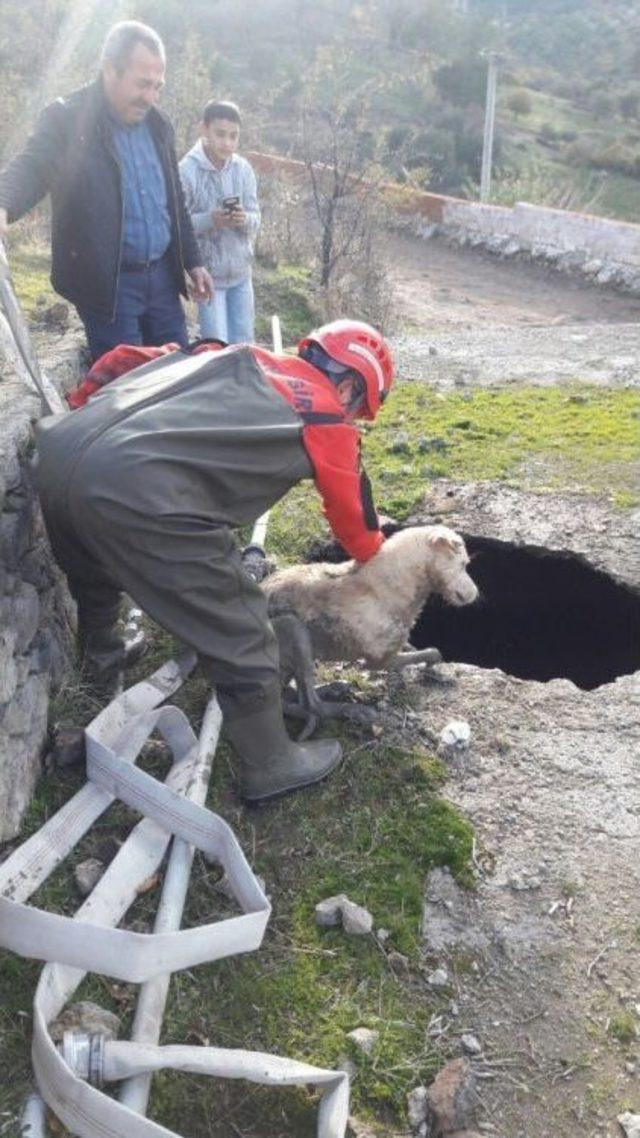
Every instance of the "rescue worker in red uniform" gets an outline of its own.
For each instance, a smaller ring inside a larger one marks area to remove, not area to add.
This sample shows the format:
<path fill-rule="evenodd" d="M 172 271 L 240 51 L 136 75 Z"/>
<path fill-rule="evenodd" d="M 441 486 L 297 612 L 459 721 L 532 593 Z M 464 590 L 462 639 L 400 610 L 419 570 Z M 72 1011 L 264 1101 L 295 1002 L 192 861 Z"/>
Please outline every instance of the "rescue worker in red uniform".
<path fill-rule="evenodd" d="M 197 651 L 210 667 L 230 739 L 239 757 L 241 792 L 247 802 L 259 802 L 322 780 L 340 761 L 342 749 L 335 739 L 299 744 L 290 741 L 283 723 L 277 645 L 263 592 L 245 571 L 231 530 L 253 522 L 304 478 L 314 478 L 331 530 L 350 556 L 363 563 L 376 554 L 384 540 L 360 458 L 360 438 L 354 419 L 374 419 L 393 382 L 393 362 L 387 342 L 372 326 L 341 319 L 321 327 L 302 340 L 296 358 L 245 345 L 191 352 L 148 349 L 158 357 L 110 382 L 113 374 L 132 365 L 128 348 L 116 348 L 95 365 L 86 382 L 104 386 L 73 414 L 47 417 L 39 423 L 37 481 L 51 544 L 77 603 L 80 640 L 93 671 L 109 682 L 120 677 L 125 653 L 117 622 L 123 589 L 151 617 Z"/>

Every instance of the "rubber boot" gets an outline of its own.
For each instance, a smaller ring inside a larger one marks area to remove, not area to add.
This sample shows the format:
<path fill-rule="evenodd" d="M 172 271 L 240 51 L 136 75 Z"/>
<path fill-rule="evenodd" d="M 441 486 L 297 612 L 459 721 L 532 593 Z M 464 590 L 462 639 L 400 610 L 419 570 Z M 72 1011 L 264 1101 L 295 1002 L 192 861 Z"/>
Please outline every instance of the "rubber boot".
<path fill-rule="evenodd" d="M 227 734 L 240 760 L 240 794 L 245 802 L 256 805 L 322 781 L 342 760 L 342 749 L 338 740 L 326 739 L 301 745 L 294 742 L 288 736 L 284 722 L 279 694 L 266 704 L 262 703 L 259 707 L 248 705 L 242 714 L 240 704 L 224 716 Z"/>
<path fill-rule="evenodd" d="M 134 665 L 146 651 L 147 639 L 142 631 L 126 641 L 116 623 L 99 628 L 83 630 L 80 635 L 80 650 L 82 667 L 85 679 L 96 698 L 105 703 L 109 702 L 123 691 L 124 670 Z"/>

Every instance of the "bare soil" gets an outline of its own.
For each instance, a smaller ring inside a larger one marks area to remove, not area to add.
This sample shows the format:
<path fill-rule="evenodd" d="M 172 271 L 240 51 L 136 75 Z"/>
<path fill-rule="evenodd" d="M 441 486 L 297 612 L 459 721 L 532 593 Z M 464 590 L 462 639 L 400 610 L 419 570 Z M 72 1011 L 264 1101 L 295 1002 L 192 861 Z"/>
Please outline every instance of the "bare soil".
<path fill-rule="evenodd" d="M 622 1135 L 616 1116 L 626 1110 L 640 1112 L 640 672 L 586 693 L 564 678 L 541 683 L 517 679 L 498 670 L 451 664 L 440 669 L 443 682 L 411 685 L 422 728 L 435 741 L 449 719 L 466 719 L 472 728 L 470 749 L 445 755 L 450 767 L 447 795 L 468 814 L 477 832 L 477 896 L 465 897 L 451 884 L 435 878 L 429 884 L 425 909 L 425 952 L 453 976 L 453 996 L 441 1016 L 443 1054 L 462 1050 L 459 1036 L 470 1031 L 479 1039 L 483 1053 L 472 1061 L 479 1075 L 479 1121 L 482 1131 L 504 1138 L 585 1138 Z M 547 270 L 450 247 L 438 240 L 419 242 L 395 236 L 387 252 L 403 332 L 398 342 L 402 374 L 425 378 L 439 387 L 514 382 L 550 383 L 569 378 L 609 384 L 637 385 L 640 372 L 640 302 Z M 637 592 L 639 511 L 616 511 L 606 502 L 576 495 L 522 495 L 495 487 L 440 487 L 426 502 L 420 520 L 439 518 L 459 529 L 496 540 L 574 553 Z"/>
<path fill-rule="evenodd" d="M 400 332 L 396 344 L 400 375 L 405 378 L 424 378 L 446 388 L 524 382 L 541 386 L 568 379 L 615 386 L 637 383 L 640 372 L 640 300 L 525 261 L 506 261 L 476 250 L 461 249 L 438 238 L 420 241 L 401 234 L 388 236 L 385 257 Z"/>
<path fill-rule="evenodd" d="M 521 260 L 504 260 L 485 252 L 455 246 L 440 238 L 421 240 L 399 233 L 391 233 L 386 237 L 385 260 L 394 291 L 394 296 L 404 324 L 424 328 L 425 322 L 430 322 L 435 330 L 482 325 L 530 325 L 572 323 L 623 323 L 637 321 L 640 316 L 640 300 L 587 282 L 579 276 L 569 276 L 552 269 Z"/>

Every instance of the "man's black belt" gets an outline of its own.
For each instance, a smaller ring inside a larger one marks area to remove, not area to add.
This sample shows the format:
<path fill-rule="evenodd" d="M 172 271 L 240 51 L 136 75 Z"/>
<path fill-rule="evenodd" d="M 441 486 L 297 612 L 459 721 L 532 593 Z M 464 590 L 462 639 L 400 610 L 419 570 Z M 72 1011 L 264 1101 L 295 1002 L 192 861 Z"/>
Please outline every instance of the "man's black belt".
<path fill-rule="evenodd" d="M 166 256 L 166 252 L 159 257 L 148 260 L 130 261 L 123 261 L 121 264 L 121 268 L 127 271 L 132 271 L 148 269 L 159 262 Z"/>

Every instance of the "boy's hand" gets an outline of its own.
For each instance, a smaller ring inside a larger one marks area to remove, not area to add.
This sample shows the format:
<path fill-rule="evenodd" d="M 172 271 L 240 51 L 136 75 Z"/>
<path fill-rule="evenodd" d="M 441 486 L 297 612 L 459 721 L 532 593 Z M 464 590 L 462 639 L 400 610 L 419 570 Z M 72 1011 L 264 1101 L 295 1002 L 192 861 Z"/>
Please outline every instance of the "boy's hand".
<path fill-rule="evenodd" d="M 215 229 L 233 228 L 232 212 L 224 209 L 215 209 L 211 211 L 211 215 Z"/>
<path fill-rule="evenodd" d="M 247 216 L 242 206 L 238 205 L 231 209 L 216 209 L 211 212 L 211 216 L 214 223 L 215 228 L 232 228 L 236 229 L 244 227 L 247 221 Z"/>
<path fill-rule="evenodd" d="M 242 205 L 236 205 L 232 211 L 230 211 L 231 225 L 234 228 L 240 228 L 246 225 L 247 217 Z"/>

